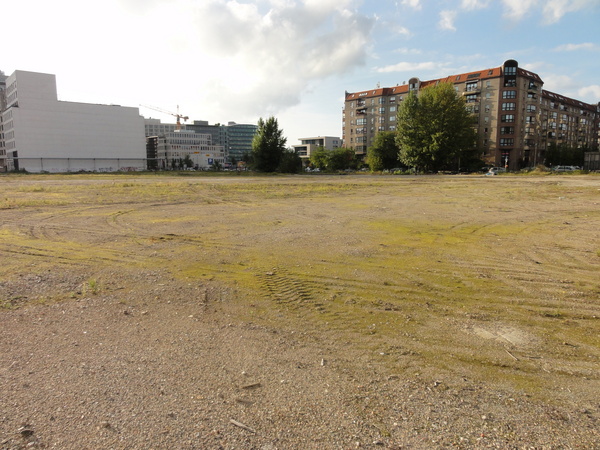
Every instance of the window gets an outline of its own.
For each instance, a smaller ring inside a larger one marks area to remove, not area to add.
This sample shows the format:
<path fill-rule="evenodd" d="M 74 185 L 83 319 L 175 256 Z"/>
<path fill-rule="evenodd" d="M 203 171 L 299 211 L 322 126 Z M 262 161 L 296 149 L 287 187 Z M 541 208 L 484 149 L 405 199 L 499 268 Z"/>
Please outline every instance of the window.
<path fill-rule="evenodd" d="M 506 102 L 502 103 L 502 110 L 505 111 L 512 111 L 516 109 L 516 103 L 510 102 Z"/>
<path fill-rule="evenodd" d="M 517 67 L 516 66 L 514 67 L 505 67 L 504 70 L 504 75 L 516 75 L 517 71 Z"/>
<path fill-rule="evenodd" d="M 506 126 L 508 127 L 501 127 L 500 132 L 502 134 L 514 134 L 514 127 L 510 126 Z"/>
<path fill-rule="evenodd" d="M 379 114 L 385 114 L 385 107 L 380 107 L 379 110 Z"/>
<path fill-rule="evenodd" d="M 526 119 L 526 123 L 532 124 L 535 123 L 535 117 L 533 116 L 527 116 Z"/>
<path fill-rule="evenodd" d="M 502 97 L 504 99 L 512 99 L 516 98 L 516 90 L 505 90 L 504 92 L 503 90 Z"/>
<path fill-rule="evenodd" d="M 475 80 L 475 82 L 467 82 L 466 85 L 465 89 L 467 92 L 472 91 L 474 91 L 478 89 L 478 84 Z"/>
<path fill-rule="evenodd" d="M 396 110 L 396 106 L 391 106 L 389 109 L 390 112 L 395 112 Z"/>
<path fill-rule="evenodd" d="M 468 103 L 472 103 L 477 101 L 477 94 L 469 94 L 465 96 L 467 104 Z"/>
<path fill-rule="evenodd" d="M 389 102 L 391 103 L 395 103 L 396 99 L 395 95 L 394 97 L 390 97 Z"/>
<path fill-rule="evenodd" d="M 510 123 L 515 121 L 515 116 L 511 114 L 507 114 L 509 115 L 502 115 L 501 117 L 501 121 L 506 123 Z"/>
<path fill-rule="evenodd" d="M 514 144 L 514 138 L 501 138 L 500 141 L 500 146 L 513 146 Z"/>

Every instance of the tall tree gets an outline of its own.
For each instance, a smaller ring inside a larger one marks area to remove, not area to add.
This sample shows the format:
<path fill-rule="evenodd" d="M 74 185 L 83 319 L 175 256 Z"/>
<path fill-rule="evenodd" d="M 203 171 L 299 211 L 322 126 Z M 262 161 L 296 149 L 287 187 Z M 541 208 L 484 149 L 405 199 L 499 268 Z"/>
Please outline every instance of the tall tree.
<path fill-rule="evenodd" d="M 321 146 L 311 153 L 309 160 L 311 165 L 315 168 L 317 168 L 320 170 L 326 170 L 329 157 L 329 151 Z"/>
<path fill-rule="evenodd" d="M 437 171 L 447 169 L 455 170 L 458 166 L 461 159 L 471 159 L 475 152 L 476 133 L 473 127 L 473 116 L 467 111 L 464 99 L 458 96 L 451 83 L 441 83 L 437 85 L 425 88 L 418 94 L 413 90 L 400 106 L 397 115 L 397 131 L 396 142 L 399 148 L 399 160 L 406 165 L 425 171 Z"/>
<path fill-rule="evenodd" d="M 258 128 L 252 143 L 252 153 L 254 164 L 254 168 L 259 171 L 266 172 L 275 172 L 279 167 L 285 151 L 287 139 L 283 135 L 283 131 L 279 129 L 277 119 L 270 117 L 266 121 L 260 118 L 258 122 Z"/>
<path fill-rule="evenodd" d="M 278 168 L 278 172 L 285 173 L 299 173 L 302 169 L 302 160 L 299 154 L 293 149 L 287 149 L 283 154 Z"/>
<path fill-rule="evenodd" d="M 371 171 L 380 171 L 386 169 L 391 169 L 397 167 L 399 162 L 399 150 L 396 144 L 395 138 L 396 134 L 391 131 L 384 131 L 386 132 L 381 132 L 376 135 L 373 145 L 367 149 L 367 154 L 366 163 L 368 164 Z"/>

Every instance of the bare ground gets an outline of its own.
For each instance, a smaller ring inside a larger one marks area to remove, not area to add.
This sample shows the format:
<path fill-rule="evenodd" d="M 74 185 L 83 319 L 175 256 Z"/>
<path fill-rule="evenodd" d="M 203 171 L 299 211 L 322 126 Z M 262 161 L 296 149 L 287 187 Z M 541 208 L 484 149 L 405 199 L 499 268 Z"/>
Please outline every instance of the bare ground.
<path fill-rule="evenodd" d="M 0 307 L 0 448 L 228 448 L 599 448 L 600 388 L 600 178 L 575 176 L 532 178 L 508 177 L 278 177 L 274 178 L 40 177 L 0 177 L 5 199 L 0 212 Z"/>

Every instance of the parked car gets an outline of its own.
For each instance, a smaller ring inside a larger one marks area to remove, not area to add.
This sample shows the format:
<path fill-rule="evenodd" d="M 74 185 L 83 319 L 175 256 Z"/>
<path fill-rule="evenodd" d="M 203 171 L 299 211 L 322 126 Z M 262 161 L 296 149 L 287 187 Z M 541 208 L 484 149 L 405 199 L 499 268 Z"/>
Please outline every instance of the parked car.
<path fill-rule="evenodd" d="M 491 167 L 487 173 L 486 174 L 486 175 L 491 176 L 506 172 L 506 169 L 502 167 Z"/>
<path fill-rule="evenodd" d="M 578 170 L 575 166 L 568 166 L 561 165 L 553 167 L 555 168 L 552 169 L 557 172 L 569 172 L 573 171 Z"/>

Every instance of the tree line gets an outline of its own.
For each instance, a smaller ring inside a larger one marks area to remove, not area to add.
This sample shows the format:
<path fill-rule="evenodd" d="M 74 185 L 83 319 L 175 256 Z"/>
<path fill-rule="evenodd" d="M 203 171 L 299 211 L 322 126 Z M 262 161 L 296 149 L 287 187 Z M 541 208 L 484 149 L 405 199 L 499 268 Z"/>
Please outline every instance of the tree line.
<path fill-rule="evenodd" d="M 356 169 L 366 166 L 372 171 L 398 169 L 403 170 L 410 169 L 418 172 L 469 171 L 479 170 L 484 164 L 481 158 L 481 151 L 477 146 L 477 133 L 473 126 L 474 117 L 466 108 L 465 100 L 456 92 L 452 83 L 440 83 L 421 90 L 418 96 L 413 90 L 398 107 L 395 131 L 382 131 L 377 134 L 373 143 L 367 150 L 366 158 L 357 157 L 352 149 L 340 148 L 329 150 L 321 148 L 311 154 L 309 164 L 311 168 L 326 171 L 339 171 L 347 169 Z M 253 167 L 258 171 L 269 172 L 297 172 L 303 169 L 300 156 L 285 147 L 286 141 L 274 117 L 265 120 L 260 119 L 252 148 Z M 565 164 L 580 165 L 583 161 L 583 150 L 551 145 L 546 153 L 546 164 Z"/>

